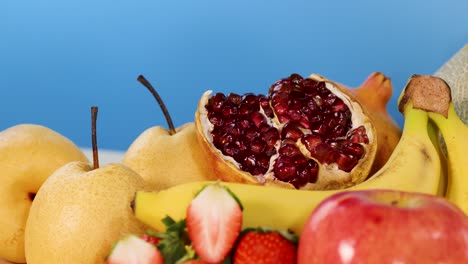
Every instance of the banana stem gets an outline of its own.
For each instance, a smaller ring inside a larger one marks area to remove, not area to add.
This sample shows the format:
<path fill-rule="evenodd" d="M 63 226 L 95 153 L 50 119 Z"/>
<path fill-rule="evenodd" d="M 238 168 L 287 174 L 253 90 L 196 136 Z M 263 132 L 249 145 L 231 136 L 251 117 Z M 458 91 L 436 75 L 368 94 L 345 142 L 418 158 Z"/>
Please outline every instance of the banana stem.
<path fill-rule="evenodd" d="M 419 138 L 422 133 L 420 132 L 427 128 L 428 120 L 429 118 L 426 112 L 422 110 L 414 108 L 412 103 L 409 102 L 405 108 L 403 112 L 404 118 L 405 118 L 404 125 L 404 129 L 402 133 L 402 137 L 405 136 L 413 135 L 417 134 Z"/>

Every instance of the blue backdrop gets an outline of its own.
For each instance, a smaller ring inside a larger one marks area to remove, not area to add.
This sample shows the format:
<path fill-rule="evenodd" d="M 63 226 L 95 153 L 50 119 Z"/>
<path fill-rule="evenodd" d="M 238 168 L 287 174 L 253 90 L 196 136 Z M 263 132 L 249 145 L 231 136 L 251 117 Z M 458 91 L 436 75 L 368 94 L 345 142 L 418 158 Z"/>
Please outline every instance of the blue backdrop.
<path fill-rule="evenodd" d="M 192 121 L 199 97 L 206 90 L 265 93 L 271 83 L 294 72 L 304 75 L 319 73 L 331 79 L 356 87 L 373 71 L 380 71 L 391 77 L 394 85 L 394 94 L 388 109 L 401 126 L 403 118 L 396 108 L 396 100 L 408 77 L 413 73 L 432 74 L 468 41 L 468 0 L 384 1 L 340 1 L 262 0 L 258 1 L 186 0 L 161 1 L 85 0 L 76 1 L 40 0 L 33 1 L 5 0 L 0 2 L 0 130 L 21 123 L 36 123 L 45 125 L 65 135 L 82 147 L 91 146 L 90 121 L 90 106 L 99 106 L 98 127 L 98 141 L 101 148 L 123 150 L 146 128 L 157 125 L 167 126 L 160 109 L 148 91 L 135 80 L 142 73 L 154 84 L 165 101 L 176 126 Z"/>

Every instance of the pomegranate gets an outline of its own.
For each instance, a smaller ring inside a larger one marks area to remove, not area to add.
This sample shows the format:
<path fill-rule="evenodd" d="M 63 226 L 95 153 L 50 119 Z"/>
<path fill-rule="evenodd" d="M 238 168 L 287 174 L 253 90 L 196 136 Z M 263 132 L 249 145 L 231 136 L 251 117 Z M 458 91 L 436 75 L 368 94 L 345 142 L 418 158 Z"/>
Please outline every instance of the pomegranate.
<path fill-rule="evenodd" d="M 292 74 L 288 77 L 281 79 L 272 84 L 267 95 L 260 95 L 248 93 L 242 95 L 205 92 L 199 102 L 195 118 L 199 138 L 207 160 L 211 165 L 214 173 L 220 180 L 257 184 L 269 185 L 288 188 L 315 190 L 338 189 L 349 187 L 365 180 L 369 173 L 376 155 L 377 143 L 376 132 L 367 112 L 347 89 L 334 82 L 316 74 L 304 78 L 298 74 Z"/>
<path fill-rule="evenodd" d="M 367 78 L 359 87 L 355 88 L 344 86 L 357 100 L 363 107 L 367 109 L 374 127 L 376 128 L 378 145 L 375 159 L 370 173 L 371 175 L 380 169 L 388 160 L 399 141 L 401 137 L 401 128 L 387 111 L 387 105 L 392 95 L 393 89 L 391 79 L 382 73 L 380 72 L 372 72 Z"/>

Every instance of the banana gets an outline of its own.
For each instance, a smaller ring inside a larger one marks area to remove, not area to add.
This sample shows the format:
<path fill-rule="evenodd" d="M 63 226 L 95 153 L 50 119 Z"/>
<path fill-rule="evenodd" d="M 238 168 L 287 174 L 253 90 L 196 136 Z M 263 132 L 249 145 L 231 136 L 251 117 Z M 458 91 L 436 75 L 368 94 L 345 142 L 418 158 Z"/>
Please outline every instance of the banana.
<path fill-rule="evenodd" d="M 452 98 L 450 86 L 442 78 L 435 76 L 428 76 L 416 75 L 411 77 L 408 85 L 413 91 L 409 93 L 408 98 L 413 101 L 424 101 L 428 94 L 431 94 L 438 99 L 433 102 L 421 102 L 421 105 L 416 105 L 417 108 L 426 110 L 430 119 L 433 121 L 441 132 L 447 153 L 448 177 L 446 198 L 457 205 L 468 215 L 468 167 L 465 166 L 468 159 L 468 127 L 461 119 L 457 113 Z"/>
<path fill-rule="evenodd" d="M 468 215 L 468 170 L 466 162 L 468 161 L 468 156 L 467 152 L 468 148 L 468 128 L 458 116 L 452 103 L 451 103 L 448 109 L 448 115 L 447 117 L 435 112 L 430 112 L 429 116 L 436 124 L 442 133 L 447 151 L 448 163 L 448 177 L 446 198 L 448 199 L 457 205 Z"/>
<path fill-rule="evenodd" d="M 401 138 L 393 153 L 386 164 L 377 172 L 364 182 L 344 190 L 311 191 L 279 188 L 244 184 L 223 182 L 239 199 L 243 205 L 244 210 L 243 227 L 250 227 L 265 226 L 281 230 L 291 230 L 299 235 L 307 219 L 317 205 L 330 196 L 341 191 L 352 191 L 370 189 L 392 189 L 433 194 L 437 194 L 439 190 L 441 165 L 438 153 L 431 140 L 428 128 L 428 114 L 424 111 L 413 108 L 411 102 L 408 102 L 402 111 L 405 117 L 405 122 Z M 176 220 L 184 219 L 188 205 L 195 195 L 204 185 L 212 183 L 214 181 L 204 181 L 182 184 L 157 192 L 138 191 L 132 203 L 135 216 L 143 222 L 156 229 L 162 231 L 166 230 L 161 219 L 168 215 Z"/>
<path fill-rule="evenodd" d="M 448 178 L 448 163 L 443 144 L 440 140 L 441 134 L 440 136 L 440 131 L 435 123 L 431 120 L 429 120 L 428 127 L 428 132 L 429 136 L 439 155 L 441 165 L 440 168 L 439 187 L 437 193 L 440 197 L 445 197 L 447 192 Z"/>

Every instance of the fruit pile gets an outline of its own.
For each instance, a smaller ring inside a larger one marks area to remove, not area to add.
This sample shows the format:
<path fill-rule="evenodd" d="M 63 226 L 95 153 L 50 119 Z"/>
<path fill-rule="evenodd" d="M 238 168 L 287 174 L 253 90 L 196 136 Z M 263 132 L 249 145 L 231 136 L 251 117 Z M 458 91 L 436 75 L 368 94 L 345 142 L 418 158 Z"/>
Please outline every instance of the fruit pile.
<path fill-rule="evenodd" d="M 236 263 L 240 264 L 255 263 L 274 263 L 295 264 L 297 260 L 297 245 L 298 239 L 295 234 L 286 230 L 273 230 L 266 228 L 242 228 L 243 218 L 243 205 L 237 196 L 227 187 L 218 182 L 208 184 L 201 189 L 190 202 L 184 218 L 176 222 L 169 215 L 161 221 L 166 227 L 166 232 L 150 232 L 139 238 L 134 235 L 127 236 L 116 243 L 106 260 L 106 264 L 125 263 L 179 263 L 183 264 L 194 263 Z"/>
<path fill-rule="evenodd" d="M 35 264 L 60 263 L 285 263 L 468 263 L 468 229 L 467 170 L 463 163 L 468 143 L 468 128 L 455 112 L 450 86 L 439 76 L 411 75 L 399 98 L 398 109 L 405 118 L 403 129 L 399 129 L 385 109 L 392 92 L 390 80 L 381 73 L 374 73 L 357 89 L 347 87 L 317 74 L 305 78 L 295 73 L 274 83 L 265 95 L 205 92 L 201 97 L 194 121 L 176 129 L 158 93 L 142 75 L 137 78 L 154 96 L 165 114 L 169 129 L 156 126 L 144 131 L 131 145 L 120 162 L 100 166 L 96 126 L 98 107 L 91 107 L 93 158 L 91 163 L 73 142 L 49 128 L 30 124 L 19 125 L 0 132 L 0 162 L 3 166 L 0 206 L 0 257 L 10 262 Z"/>

